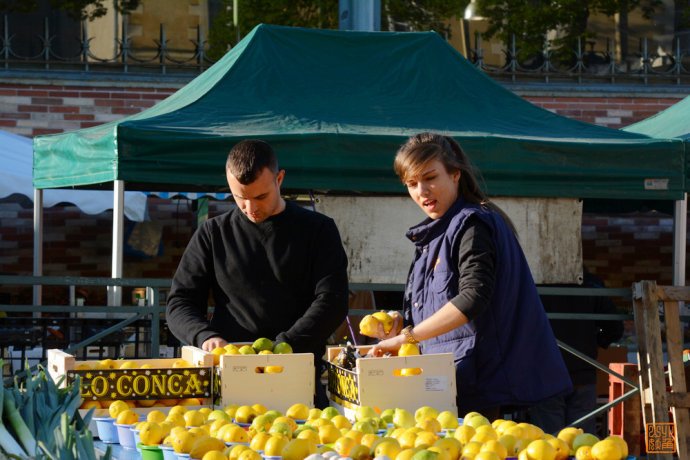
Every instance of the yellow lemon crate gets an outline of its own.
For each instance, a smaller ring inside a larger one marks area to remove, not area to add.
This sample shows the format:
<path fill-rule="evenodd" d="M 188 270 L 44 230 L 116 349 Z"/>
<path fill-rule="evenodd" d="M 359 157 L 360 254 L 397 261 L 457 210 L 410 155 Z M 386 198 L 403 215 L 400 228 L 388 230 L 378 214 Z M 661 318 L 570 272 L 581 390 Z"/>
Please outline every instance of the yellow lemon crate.
<path fill-rule="evenodd" d="M 330 404 L 338 409 L 349 418 L 353 419 L 357 408 L 361 406 L 368 406 L 383 410 L 389 408 L 402 408 L 414 413 L 420 406 L 432 406 L 440 411 L 447 410 L 457 413 L 456 402 L 456 385 L 453 353 L 419 355 L 400 357 L 369 357 L 357 358 L 355 370 L 349 370 L 334 364 L 335 359 L 341 351 L 343 347 L 329 347 L 327 351 L 328 369 L 328 389 Z M 362 356 L 366 355 L 371 346 L 356 346 Z"/>
<path fill-rule="evenodd" d="M 224 354 L 219 356 L 219 362 L 217 367 L 218 385 L 218 391 L 221 397 L 220 404 L 222 408 L 230 404 L 249 405 L 259 403 L 269 408 L 284 412 L 293 404 L 302 403 L 312 408 L 314 392 L 314 355 L 310 353 L 291 353 L 287 354 Z"/>
<path fill-rule="evenodd" d="M 213 399 L 213 355 L 195 347 L 183 346 L 180 358 L 154 359 L 89 360 L 85 361 L 77 360 L 74 356 L 57 349 L 48 350 L 48 372 L 56 383 L 64 376 L 62 385 L 72 382 L 79 376 L 83 411 L 95 407 L 97 416 L 104 414 L 99 409 L 106 409 L 113 400 L 126 400 L 138 414 L 143 415 L 154 409 L 182 404 L 188 406 L 211 406 Z"/>

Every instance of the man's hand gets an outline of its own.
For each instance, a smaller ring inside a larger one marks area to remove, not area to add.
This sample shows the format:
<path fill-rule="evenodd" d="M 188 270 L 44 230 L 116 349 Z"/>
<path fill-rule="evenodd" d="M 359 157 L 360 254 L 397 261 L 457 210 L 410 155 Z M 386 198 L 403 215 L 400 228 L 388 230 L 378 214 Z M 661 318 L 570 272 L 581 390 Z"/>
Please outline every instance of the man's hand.
<path fill-rule="evenodd" d="M 219 347 L 223 347 L 229 343 L 220 337 L 213 337 L 208 339 L 203 343 L 201 348 L 205 351 L 210 352 L 214 349 Z"/>

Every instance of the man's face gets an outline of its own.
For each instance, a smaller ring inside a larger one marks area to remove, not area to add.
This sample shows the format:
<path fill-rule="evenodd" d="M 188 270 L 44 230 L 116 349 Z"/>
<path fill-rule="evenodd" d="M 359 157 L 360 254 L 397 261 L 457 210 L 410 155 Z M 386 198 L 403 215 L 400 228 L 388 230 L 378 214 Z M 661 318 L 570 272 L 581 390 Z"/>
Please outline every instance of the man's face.
<path fill-rule="evenodd" d="M 276 174 L 271 171 L 267 168 L 263 168 L 255 180 L 251 183 L 246 185 L 242 184 L 226 169 L 226 175 L 229 187 L 237 205 L 240 209 L 252 222 L 257 223 L 262 222 L 271 216 L 280 213 L 284 208 L 284 203 L 280 195 L 280 187 L 284 177 L 285 171 L 281 170 Z"/>

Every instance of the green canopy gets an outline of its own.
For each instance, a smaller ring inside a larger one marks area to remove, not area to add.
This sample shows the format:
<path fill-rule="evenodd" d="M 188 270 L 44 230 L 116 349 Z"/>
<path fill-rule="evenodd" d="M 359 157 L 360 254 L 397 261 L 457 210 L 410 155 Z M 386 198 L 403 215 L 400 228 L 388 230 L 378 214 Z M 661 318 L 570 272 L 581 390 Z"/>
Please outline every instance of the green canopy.
<path fill-rule="evenodd" d="M 663 111 L 653 116 L 636 123 L 630 125 L 622 129 L 628 132 L 643 134 L 655 138 L 676 138 L 683 139 L 690 143 L 690 95 L 686 98 Z"/>
<path fill-rule="evenodd" d="M 259 25 L 215 65 L 173 95 L 146 111 L 105 125 L 62 134 L 37 137 L 34 142 L 34 186 L 39 189 L 96 184 L 124 179 L 128 190 L 218 190 L 225 187 L 224 163 L 228 150 L 241 139 L 261 138 L 273 144 L 282 167 L 288 170 L 283 189 L 367 193 L 404 193 L 404 189 L 391 169 L 396 149 L 411 135 L 427 129 L 455 136 L 481 171 L 490 195 L 557 197 L 661 199 L 681 199 L 684 188 L 684 149 L 680 140 L 662 140 L 592 125 L 561 117 L 519 98 L 477 70 L 435 32 L 403 33 L 335 31 Z"/>

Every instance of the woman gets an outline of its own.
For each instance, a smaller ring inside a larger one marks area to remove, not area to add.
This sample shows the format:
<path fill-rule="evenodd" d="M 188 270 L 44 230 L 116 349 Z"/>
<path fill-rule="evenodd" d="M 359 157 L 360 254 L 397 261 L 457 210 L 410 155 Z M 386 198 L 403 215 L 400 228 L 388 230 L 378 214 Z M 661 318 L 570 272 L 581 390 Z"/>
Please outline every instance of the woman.
<path fill-rule="evenodd" d="M 572 386 L 525 258 L 510 221 L 501 210 L 488 200 L 479 187 L 468 159 L 460 147 L 452 138 L 432 133 L 421 133 L 409 139 L 399 150 L 394 161 L 395 172 L 406 186 L 411 197 L 428 217 L 406 233 L 415 246 L 415 256 L 408 278 L 404 298 L 404 329 L 397 328 L 374 348 L 376 355 L 396 350 L 405 342 L 419 342 L 424 353 L 453 353 L 455 358 L 459 414 L 477 410 L 490 419 L 499 417 L 501 406 L 529 406 L 570 390 Z"/>

